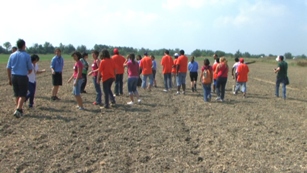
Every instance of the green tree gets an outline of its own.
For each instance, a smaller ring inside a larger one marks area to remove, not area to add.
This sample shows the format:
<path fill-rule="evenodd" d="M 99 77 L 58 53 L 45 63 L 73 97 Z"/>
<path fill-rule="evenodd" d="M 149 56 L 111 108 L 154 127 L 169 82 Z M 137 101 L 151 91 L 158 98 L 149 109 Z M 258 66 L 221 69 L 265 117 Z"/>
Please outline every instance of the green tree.
<path fill-rule="evenodd" d="M 251 56 L 249 52 L 245 52 L 243 55 L 243 57 L 250 58 Z"/>
<path fill-rule="evenodd" d="M 85 52 L 87 52 L 87 49 L 85 45 L 80 45 L 82 46 L 77 46 L 77 49 L 76 50 L 82 53 Z"/>
<path fill-rule="evenodd" d="M 218 55 L 218 57 L 220 57 L 225 56 L 225 52 L 218 50 L 214 53 Z"/>
<path fill-rule="evenodd" d="M 3 45 L 8 53 L 9 49 L 11 49 L 11 47 L 12 47 L 10 42 L 5 42 Z"/>
<path fill-rule="evenodd" d="M 202 54 L 201 50 L 199 49 L 197 49 L 193 51 L 192 54 L 192 55 L 196 57 L 200 57 Z"/>
<path fill-rule="evenodd" d="M 234 54 L 235 58 L 239 58 L 242 57 L 242 52 L 241 54 L 240 50 L 239 50 Z"/>
<path fill-rule="evenodd" d="M 289 52 L 288 52 L 284 54 L 285 58 L 288 59 L 292 59 L 292 54 Z"/>

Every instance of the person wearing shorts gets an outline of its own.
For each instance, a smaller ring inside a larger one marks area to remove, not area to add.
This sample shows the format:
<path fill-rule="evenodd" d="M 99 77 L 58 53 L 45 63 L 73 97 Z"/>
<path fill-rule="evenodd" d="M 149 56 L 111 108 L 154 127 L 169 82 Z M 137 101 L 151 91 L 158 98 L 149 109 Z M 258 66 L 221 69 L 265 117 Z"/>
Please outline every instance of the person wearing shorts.
<path fill-rule="evenodd" d="M 23 116 L 23 112 L 22 108 L 25 101 L 28 89 L 28 77 L 27 75 L 32 72 L 32 64 L 31 59 L 29 54 L 25 52 L 26 44 L 24 40 L 20 39 L 17 42 L 17 44 L 18 50 L 10 55 L 7 65 L 7 70 L 9 82 L 10 83 L 8 84 L 13 86 L 14 96 L 16 99 L 16 109 L 13 115 L 17 118 L 19 118 Z"/>
<path fill-rule="evenodd" d="M 135 55 L 133 54 L 129 54 L 124 64 L 124 67 L 127 67 L 128 75 L 128 83 L 127 81 L 129 96 L 131 101 L 127 102 L 128 105 L 133 105 L 134 103 L 134 96 L 138 97 L 137 98 L 138 103 L 142 102 L 141 101 L 140 97 L 139 99 L 139 94 L 137 90 L 137 86 L 139 75 L 139 65 L 137 61 L 135 59 Z"/>
<path fill-rule="evenodd" d="M 198 70 L 198 64 L 194 59 L 194 55 L 193 57 L 192 55 L 191 60 L 188 64 L 188 69 L 190 73 L 191 88 L 192 92 L 197 91 L 197 86 Z"/>
<path fill-rule="evenodd" d="M 81 87 L 84 79 L 83 79 L 82 75 L 83 65 L 81 61 L 80 60 L 82 57 L 81 53 L 77 51 L 73 52 L 71 56 L 72 56 L 75 61 L 75 64 L 73 68 L 74 70 L 73 74 L 69 80 L 68 81 L 69 84 L 74 78 L 73 89 L 73 95 L 75 96 L 77 103 L 77 108 L 80 110 L 84 110 L 83 103 L 81 96 Z"/>
<path fill-rule="evenodd" d="M 56 48 L 55 51 L 55 56 L 52 58 L 50 68 L 51 68 L 52 76 L 52 84 L 53 84 L 51 100 L 60 100 L 57 96 L 57 95 L 59 88 L 62 84 L 62 73 L 64 65 L 64 60 L 62 56 L 61 55 L 61 50 L 58 48 Z"/>
<path fill-rule="evenodd" d="M 175 94 L 180 94 L 180 89 L 182 85 L 183 94 L 185 94 L 186 84 L 186 75 L 187 71 L 188 59 L 184 54 L 184 50 L 180 50 L 180 55 L 177 60 L 176 62 L 177 70 L 177 79 L 176 77 L 177 85 L 177 93 Z"/>

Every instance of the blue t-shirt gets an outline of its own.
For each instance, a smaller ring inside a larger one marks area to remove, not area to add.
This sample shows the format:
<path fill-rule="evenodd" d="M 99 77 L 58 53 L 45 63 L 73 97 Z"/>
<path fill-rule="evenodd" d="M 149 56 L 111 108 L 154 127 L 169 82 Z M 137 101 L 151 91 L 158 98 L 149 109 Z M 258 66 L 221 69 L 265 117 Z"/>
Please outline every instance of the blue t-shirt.
<path fill-rule="evenodd" d="M 193 63 L 189 62 L 188 65 L 188 70 L 191 72 L 198 72 L 198 64 L 195 60 Z"/>
<path fill-rule="evenodd" d="M 154 59 L 152 62 L 152 70 L 156 70 L 157 67 L 156 62 Z"/>
<path fill-rule="evenodd" d="M 64 61 L 62 57 L 60 56 L 54 56 L 51 61 L 51 65 L 50 67 L 54 69 L 55 72 L 62 72 L 63 70 L 64 65 Z"/>
<path fill-rule="evenodd" d="M 16 75 L 27 76 L 30 69 L 31 71 L 32 69 L 32 64 L 31 59 L 29 54 L 22 50 L 18 50 L 10 55 L 7 65 L 7 69 L 11 69 L 11 73 L 12 75 Z"/>

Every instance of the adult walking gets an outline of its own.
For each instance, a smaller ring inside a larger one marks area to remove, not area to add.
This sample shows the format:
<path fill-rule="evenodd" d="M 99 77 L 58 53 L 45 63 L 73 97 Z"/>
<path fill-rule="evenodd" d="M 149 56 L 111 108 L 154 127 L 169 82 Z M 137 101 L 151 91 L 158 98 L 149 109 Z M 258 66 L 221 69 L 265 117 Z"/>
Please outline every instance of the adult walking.
<path fill-rule="evenodd" d="M 126 59 L 121 55 L 120 55 L 118 50 L 116 47 L 113 51 L 114 55 L 112 56 L 112 60 L 113 60 L 116 66 L 116 70 L 115 83 L 114 92 L 115 96 L 123 95 L 123 79 L 124 69 L 123 65 Z"/>
<path fill-rule="evenodd" d="M 51 62 L 51 66 L 50 66 L 52 74 L 52 84 L 53 84 L 51 100 L 61 100 L 57 97 L 58 91 L 60 86 L 62 86 L 62 73 L 64 65 L 64 60 L 62 56 L 61 55 L 61 50 L 58 48 L 56 48 L 55 51 L 55 55 L 52 59 Z"/>
<path fill-rule="evenodd" d="M 164 83 L 165 89 L 162 91 L 167 92 L 172 88 L 172 82 L 171 75 L 173 64 L 173 60 L 171 56 L 169 55 L 169 51 L 167 50 L 165 50 L 164 55 L 161 60 L 161 64 L 163 69 L 162 68 L 162 72 L 164 77 Z"/>
<path fill-rule="evenodd" d="M 149 57 L 147 52 L 145 52 L 144 56 L 141 60 L 139 66 L 142 71 L 142 88 L 144 89 L 148 89 L 146 90 L 151 91 L 151 87 L 153 86 L 153 82 L 152 65 L 152 61 L 150 57 Z M 149 84 L 147 87 L 147 78 L 149 78 Z"/>
<path fill-rule="evenodd" d="M 235 75 L 236 73 L 236 78 L 235 76 L 236 81 L 236 85 L 234 90 L 234 94 L 238 94 L 237 93 L 241 87 L 241 91 L 243 92 L 243 96 L 245 99 L 246 95 L 247 88 L 246 87 L 246 83 L 248 80 L 249 67 L 248 67 L 246 63 L 244 63 L 244 59 L 242 58 L 239 59 L 239 64 L 237 65 Z"/>
<path fill-rule="evenodd" d="M 194 56 L 192 56 L 189 63 L 188 64 L 188 69 L 190 73 L 191 88 L 192 92 L 197 91 L 197 86 L 198 70 L 198 64 L 195 60 Z"/>
<path fill-rule="evenodd" d="M 186 76 L 188 63 L 188 59 L 185 55 L 185 54 L 184 50 L 180 50 L 180 55 L 177 60 L 176 62 L 177 70 L 177 79 L 176 77 L 177 85 L 177 93 L 175 94 L 180 94 L 180 89 L 182 85 L 182 94 L 185 94 L 186 86 Z"/>
<path fill-rule="evenodd" d="M 227 60 L 223 57 L 221 57 L 220 60 L 220 62 L 216 69 L 215 73 L 217 74 L 217 87 L 216 85 L 217 96 L 218 96 L 216 100 L 219 101 L 223 102 L 224 100 L 225 94 L 225 90 L 227 81 L 229 66 L 228 68 Z"/>
<path fill-rule="evenodd" d="M 288 75 L 287 77 L 288 66 L 287 62 L 284 61 L 284 56 L 281 55 L 277 57 L 278 61 L 278 67 L 275 69 L 274 70 L 275 73 L 277 73 L 276 83 L 275 94 L 276 97 L 279 97 L 279 87 L 282 82 L 282 88 L 283 99 L 286 99 L 286 85 L 289 84 Z"/>
<path fill-rule="evenodd" d="M 17 42 L 17 44 L 18 50 L 10 55 L 7 65 L 7 72 L 9 81 L 9 85 L 13 85 L 14 97 L 15 97 L 16 109 L 13 115 L 17 118 L 19 118 L 24 115 L 23 114 L 23 110 L 22 108 L 25 101 L 28 89 L 28 76 L 26 76 L 32 72 L 32 64 L 31 59 L 29 54 L 25 52 L 26 45 L 25 41 L 21 39 L 20 38 Z"/>
<path fill-rule="evenodd" d="M 83 65 L 82 73 L 82 77 L 83 81 L 81 87 L 81 93 L 86 93 L 85 89 L 87 82 L 87 76 L 89 65 L 87 61 L 88 55 L 89 54 L 85 52 L 83 53 L 82 54 L 82 58 L 80 60 Z"/>

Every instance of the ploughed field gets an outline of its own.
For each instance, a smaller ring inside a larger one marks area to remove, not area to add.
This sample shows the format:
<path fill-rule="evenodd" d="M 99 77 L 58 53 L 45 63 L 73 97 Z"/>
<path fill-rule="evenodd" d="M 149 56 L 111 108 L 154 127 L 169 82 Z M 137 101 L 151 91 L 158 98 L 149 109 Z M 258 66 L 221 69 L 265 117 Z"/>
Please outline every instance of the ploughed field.
<path fill-rule="evenodd" d="M 140 89 L 142 103 L 130 106 L 125 103 L 130 100 L 127 96 L 126 75 L 124 81 L 124 96 L 116 97 L 117 105 L 109 110 L 101 110 L 99 106 L 91 105 L 95 97 L 95 93 L 91 77 L 89 77 L 86 89 L 87 93 L 82 95 L 86 110 L 82 111 L 76 109 L 76 103 L 72 93 L 72 84 L 66 84 L 72 73 L 73 61 L 66 61 L 63 77 L 63 84 L 59 92 L 60 101 L 51 101 L 51 75 L 49 69 L 49 61 L 38 62 L 41 69 L 45 68 L 47 72 L 37 76 L 37 86 L 35 104 L 33 109 L 29 109 L 24 105 L 24 117 L 17 119 L 13 116 L 14 106 L 13 90 L 8 84 L 6 70 L 1 71 L 0 124 L 0 172 L 302 172 L 307 171 L 307 118 L 306 109 L 307 103 L 306 78 L 307 68 L 289 66 L 289 72 L 290 84 L 287 89 L 287 100 L 274 97 L 275 77 L 273 70 L 277 64 L 258 62 L 249 65 L 250 69 L 247 98 L 243 98 L 241 94 L 233 95 L 231 89 L 234 83 L 230 72 L 226 88 L 225 102 L 215 102 L 215 93 L 211 103 L 203 103 L 201 86 L 198 84 L 198 92 L 192 93 L 189 84 L 186 95 L 175 95 L 175 90 L 168 93 L 163 93 L 163 76 L 159 65 L 156 77 L 158 87 L 149 92 Z M 187 75 L 187 84 L 190 81 Z"/>

